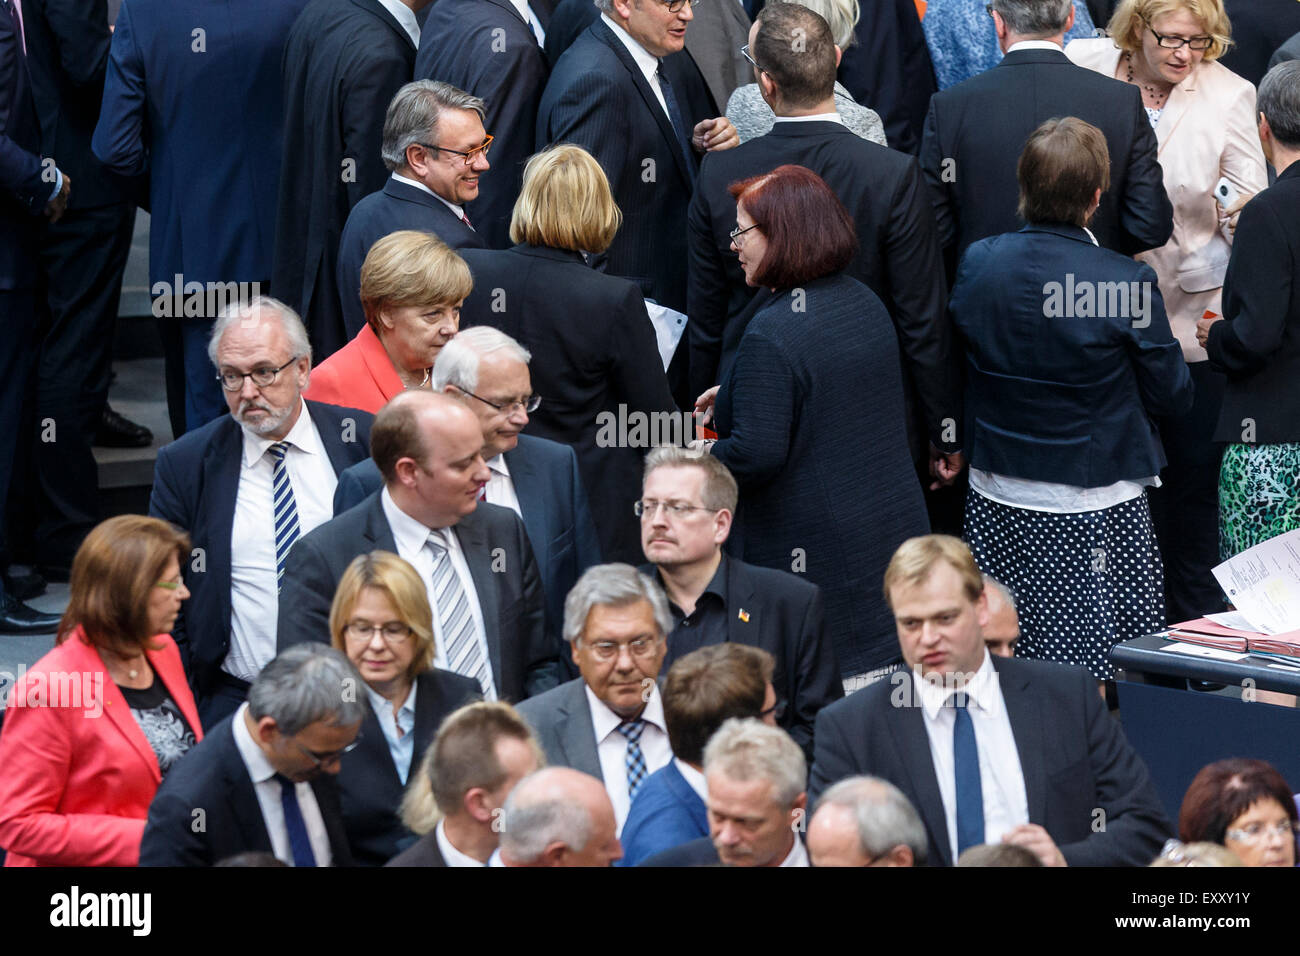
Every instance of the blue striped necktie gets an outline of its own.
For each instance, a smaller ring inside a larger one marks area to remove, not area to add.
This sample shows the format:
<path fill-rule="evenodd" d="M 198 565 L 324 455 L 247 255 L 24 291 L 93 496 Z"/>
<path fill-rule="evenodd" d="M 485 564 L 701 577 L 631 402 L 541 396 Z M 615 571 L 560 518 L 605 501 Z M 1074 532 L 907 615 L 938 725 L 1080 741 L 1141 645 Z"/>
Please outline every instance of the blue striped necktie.
<path fill-rule="evenodd" d="M 627 738 L 627 748 L 625 760 L 629 798 L 635 798 L 647 775 L 647 769 L 640 741 L 646 722 L 642 719 L 638 718 L 623 722 L 616 729 Z"/>
<path fill-rule="evenodd" d="M 973 723 L 968 710 L 969 699 L 964 692 L 959 692 L 952 698 L 955 720 L 953 737 L 958 855 L 966 849 L 984 843 L 984 808 L 978 750 Z"/>
<path fill-rule="evenodd" d="M 491 691 L 491 675 L 475 632 L 474 622 L 466 593 L 449 555 L 449 544 L 444 536 L 452 533 L 445 529 L 430 532 L 427 542 L 434 555 L 432 578 L 434 597 L 434 611 L 438 616 L 449 668 L 454 672 L 477 680 L 487 699 L 495 699 Z"/>
<path fill-rule="evenodd" d="M 285 458 L 289 443 L 282 441 L 271 445 L 268 450 L 274 460 L 273 483 L 273 502 L 277 579 L 277 594 L 280 589 L 289 551 L 300 535 L 300 528 L 296 504 Z"/>

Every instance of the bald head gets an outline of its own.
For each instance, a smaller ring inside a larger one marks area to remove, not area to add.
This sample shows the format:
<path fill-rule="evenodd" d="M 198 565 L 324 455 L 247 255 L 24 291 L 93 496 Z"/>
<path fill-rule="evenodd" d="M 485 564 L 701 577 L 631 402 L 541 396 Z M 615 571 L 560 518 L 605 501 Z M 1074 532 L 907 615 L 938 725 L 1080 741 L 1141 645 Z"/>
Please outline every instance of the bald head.
<path fill-rule="evenodd" d="M 1013 599 L 1005 587 L 995 579 L 983 574 L 990 618 L 982 630 L 986 646 L 991 655 L 1010 658 L 1014 656 L 1014 646 L 1020 635 L 1018 613 Z"/>
<path fill-rule="evenodd" d="M 910 866 L 924 862 L 927 845 L 926 832 L 917 812 L 904 794 L 891 784 L 877 777 L 849 777 L 823 793 L 808 828 L 807 845 L 813 865 L 820 867 Z"/>
<path fill-rule="evenodd" d="M 522 779 L 506 800 L 500 844 L 502 862 L 509 866 L 608 866 L 622 856 L 613 807 L 601 780 L 571 769 L 558 767 L 540 770 Z"/>

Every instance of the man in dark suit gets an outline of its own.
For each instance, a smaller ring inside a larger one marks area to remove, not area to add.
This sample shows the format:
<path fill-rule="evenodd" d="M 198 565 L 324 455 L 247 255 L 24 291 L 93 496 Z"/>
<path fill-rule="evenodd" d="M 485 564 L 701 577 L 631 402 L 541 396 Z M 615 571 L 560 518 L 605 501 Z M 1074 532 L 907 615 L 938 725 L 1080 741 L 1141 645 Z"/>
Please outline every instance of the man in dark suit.
<path fill-rule="evenodd" d="M 479 187 L 478 196 L 468 208 L 487 247 L 502 248 L 510 246 L 509 229 L 513 207 L 519 193 L 524 161 L 532 154 L 538 106 L 550 70 L 542 46 L 549 14 L 524 0 L 442 0 L 433 6 L 422 30 L 420 48 L 415 59 L 415 77 L 447 83 L 479 98 L 484 105 L 483 123 L 494 136 L 493 164 L 497 171 Z"/>
<path fill-rule="evenodd" d="M 387 177 L 379 156 L 386 108 L 401 86 L 411 80 L 420 31 L 415 15 L 429 0 L 406 0 L 385 4 L 377 0 L 313 0 L 294 23 L 284 50 L 283 151 L 285 167 L 295 172 L 281 180 L 275 226 L 274 292 L 304 317 L 318 358 L 322 361 L 347 342 L 336 284 L 338 243 L 350 210 L 364 197 L 382 188 Z"/>
<path fill-rule="evenodd" d="M 464 206 L 479 193 L 481 175 L 489 169 L 487 154 L 489 142 L 483 126 L 484 102 L 442 82 L 423 80 L 403 85 L 389 105 L 383 132 L 383 162 L 392 173 L 382 189 L 363 198 L 348 215 L 339 246 L 337 283 L 346 333 L 350 339 L 367 323 L 360 300 L 360 270 L 368 253 L 377 240 L 402 229 L 434 233 L 451 249 L 483 247 L 483 239 L 469 221 Z"/>
<path fill-rule="evenodd" d="M 527 724 L 510 705 L 500 702 L 477 702 L 458 709 L 443 722 L 418 771 L 420 776 L 411 788 L 420 798 L 408 800 L 405 823 L 424 837 L 385 864 L 391 867 L 473 867 L 486 865 L 499 842 L 501 808 L 518 782 L 544 765 L 546 758 Z"/>
<path fill-rule="evenodd" d="M 1275 62 L 1272 58 L 1277 50 L 1300 29 L 1300 5 L 1292 0 L 1224 0 L 1223 6 L 1231 22 L 1232 47 L 1217 61 L 1228 69 L 1258 86 L 1270 66 Z"/>
<path fill-rule="evenodd" d="M 435 630 L 435 665 L 478 680 L 486 698 L 517 701 L 558 684 L 558 645 L 544 633 L 544 599 L 536 564 L 523 523 L 511 510 L 477 501 L 490 476 L 481 456 L 482 436 L 477 420 L 458 400 L 420 390 L 404 392 L 388 403 L 377 416 L 371 432 L 371 454 L 386 482 L 382 490 L 297 541 L 289 554 L 278 618 L 277 642 L 280 649 L 304 641 L 329 641 L 328 617 L 335 587 L 354 557 L 378 549 L 396 553 L 413 565 L 426 584 Z"/>
<path fill-rule="evenodd" d="M 700 455 L 669 445 L 653 450 L 647 458 L 640 506 L 642 543 L 649 567 L 666 592 L 673 618 L 664 667 L 699 647 L 733 641 L 761 648 L 771 654 L 776 664 L 772 680 L 780 702 L 778 722 L 812 758 L 814 718 L 822 708 L 844 696 L 834 647 L 824 628 L 821 589 L 791 573 L 754 566 L 724 554 L 722 548 L 730 534 L 738 496 L 737 485 L 724 463 L 710 455 Z"/>
<path fill-rule="evenodd" d="M 603 781 L 621 831 L 631 803 L 648 777 L 672 759 L 657 679 L 666 649 L 665 637 L 671 620 L 661 588 L 627 564 L 606 564 L 589 569 L 575 585 L 565 604 L 564 637 L 582 676 L 521 704 L 519 710 L 535 731 L 551 765 L 570 767 Z"/>
<path fill-rule="evenodd" d="M 838 779 L 865 773 L 889 780 L 909 798 L 925 822 L 930 863 L 949 867 L 968 846 L 1001 841 L 1026 847 L 1046 865 L 1146 866 L 1172 831 L 1145 766 L 1106 710 L 1095 681 L 1085 670 L 1054 663 L 992 657 L 986 651 L 981 631 L 988 611 L 983 581 L 967 546 L 953 537 L 933 535 L 908 540 L 898 549 L 885 575 L 885 590 L 896 619 L 902 655 L 908 667 L 823 710 L 817 721 L 810 790 L 814 798 Z"/>
<path fill-rule="evenodd" d="M 267 664 L 250 688 L 248 702 L 218 724 L 167 775 L 151 805 L 141 845 L 140 866 L 209 866 L 241 852 L 268 852 L 294 866 L 347 866 L 352 864 L 333 775 L 339 772 L 340 760 L 355 748 L 364 706 L 348 688 L 355 690 L 356 672 L 339 650 L 315 644 L 290 649 Z"/>
<path fill-rule="evenodd" d="M 149 274 L 155 316 L 161 319 L 167 370 L 169 412 L 175 437 L 223 415 L 226 407 L 207 358 L 207 342 L 215 314 L 185 289 L 191 283 L 259 283 L 262 292 L 271 276 L 276 193 L 282 175 L 278 145 L 283 137 L 281 98 L 281 60 L 287 34 L 306 0 L 267 4 L 257 0 L 232 0 L 229 16 L 213 17 L 208 0 L 135 0 L 122 8 L 115 25 L 98 124 L 91 143 L 96 156 L 111 172 L 131 176 L 149 171 L 151 212 Z M 302 181 L 305 149 L 291 152 L 288 181 Z M 173 308 L 180 296 L 186 296 L 183 308 Z"/>
<path fill-rule="evenodd" d="M 861 246 L 846 272 L 875 291 L 891 315 L 898 334 L 909 418 L 914 420 L 907 432 L 915 460 L 943 463 L 945 480 L 961 468 L 957 430 L 960 405 L 938 248 L 926 191 L 915 159 L 857 137 L 838 120 L 834 104 L 836 49 L 826 20 L 798 4 L 783 3 L 766 6 L 751 29 L 751 50 L 761 91 L 778 119 L 771 131 L 729 152 L 706 157 L 689 215 L 690 283 L 688 328 L 692 390 L 696 396 L 724 379 L 751 316 L 771 299 L 769 293 L 748 287 L 730 242 L 737 207 L 728 185 L 785 164 L 803 165 L 823 178 L 853 217 Z M 790 35 L 803 36 L 802 48 L 793 50 Z"/>
<path fill-rule="evenodd" d="M 11 481 L 28 375 L 35 359 L 36 279 L 38 269 L 36 251 L 40 212 L 55 221 L 65 212 L 72 180 L 41 154 L 41 136 L 25 52 L 21 21 L 11 0 L 0 0 L 0 314 L 5 317 L 4 345 L 0 346 L 0 547 L 4 547 L 4 507 Z M 57 624 L 56 616 L 39 613 L 11 596 L 0 582 L 0 634 L 53 632 Z"/>
<path fill-rule="evenodd" d="M 538 567 L 545 596 L 548 633 L 557 635 L 563 619 L 565 597 L 584 570 L 601 562 L 600 549 L 574 453 L 568 446 L 522 434 L 533 395 L 528 368 L 529 353 L 503 333 L 486 325 L 462 331 L 441 350 L 432 373 L 433 388 L 461 400 L 480 422 L 483 436 L 482 454 L 491 475 L 483 492 L 483 501 L 511 509 L 522 518 Z M 341 513 L 380 489 L 383 477 L 369 458 L 342 475 L 335 499 L 335 514 Z"/>
<path fill-rule="evenodd" d="M 637 281 L 645 297 L 681 314 L 687 309 L 686 212 L 698 173 L 699 153 L 733 147 L 740 141 L 732 124 L 719 112 L 697 67 L 683 47 L 687 27 L 693 16 L 686 0 L 600 0 L 601 15 L 557 62 L 539 106 L 536 139 L 538 149 L 564 140 L 585 147 L 597 160 L 607 175 L 615 201 L 623 212 L 623 224 L 606 253 L 605 271 Z M 687 350 L 678 349 L 668 373 L 678 405 L 689 407 L 693 399 L 686 376 Z"/>
<path fill-rule="evenodd" d="M 286 306 L 272 299 L 260 299 L 225 313 L 213 328 L 212 359 L 222 378 L 230 414 L 161 449 L 156 462 L 149 513 L 187 530 L 196 549 L 183 574 L 191 594 L 173 631 L 205 726 L 210 726 L 237 708 L 255 675 L 276 653 L 274 620 L 287 552 L 294 540 L 330 518 L 338 473 L 365 457 L 371 416 L 358 410 L 304 401 L 300 395 L 308 380 L 312 356 L 303 324 Z"/>
<path fill-rule="evenodd" d="M 976 240 L 1018 229 L 1016 164 L 1027 138 L 1046 119 L 1070 115 L 1086 120 L 1105 133 L 1110 161 L 1110 184 L 1090 227 L 1100 245 L 1129 256 L 1165 244 L 1173 230 L 1172 211 L 1156 156 L 1157 143 L 1137 88 L 1072 64 L 1059 47 L 1074 18 L 1071 3 L 1031 4 L 1024 0 L 995 0 L 993 16 L 1000 46 L 1006 55 L 996 67 L 935 95 L 929 106 L 920 160 L 932 192 L 935 214 L 951 274 L 965 249 Z"/>

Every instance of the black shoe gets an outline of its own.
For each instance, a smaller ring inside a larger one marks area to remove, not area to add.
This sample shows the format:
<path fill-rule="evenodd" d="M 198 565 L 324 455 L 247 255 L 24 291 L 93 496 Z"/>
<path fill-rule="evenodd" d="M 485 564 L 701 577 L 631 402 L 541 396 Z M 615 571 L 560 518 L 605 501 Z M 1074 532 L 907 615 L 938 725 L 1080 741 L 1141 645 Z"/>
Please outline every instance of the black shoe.
<path fill-rule="evenodd" d="M 116 448 L 145 448 L 152 444 L 153 436 L 150 430 L 127 419 L 106 404 L 95 436 L 94 445 L 99 447 Z"/>
<path fill-rule="evenodd" d="M 55 634 L 62 615 L 39 612 L 8 594 L 0 595 L 0 634 Z"/>
<path fill-rule="evenodd" d="M 34 570 L 27 573 L 18 575 L 6 574 L 3 577 L 5 591 L 19 601 L 26 601 L 41 595 L 47 590 L 47 580 Z"/>

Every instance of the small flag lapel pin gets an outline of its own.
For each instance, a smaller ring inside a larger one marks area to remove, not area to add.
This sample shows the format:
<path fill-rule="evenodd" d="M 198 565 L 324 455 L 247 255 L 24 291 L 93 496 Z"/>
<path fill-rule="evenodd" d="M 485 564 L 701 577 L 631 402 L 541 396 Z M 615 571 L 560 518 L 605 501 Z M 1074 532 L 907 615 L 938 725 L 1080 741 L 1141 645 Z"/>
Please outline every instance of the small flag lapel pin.
<path fill-rule="evenodd" d="M 741 608 L 739 611 L 738 616 L 739 620 L 745 623 L 748 623 L 750 619 L 750 614 L 745 609 Z"/>

